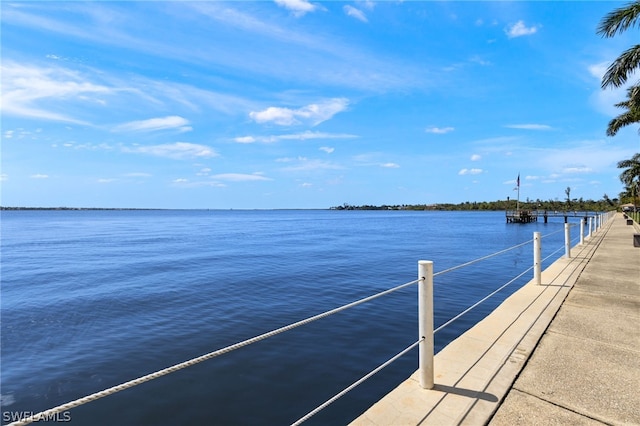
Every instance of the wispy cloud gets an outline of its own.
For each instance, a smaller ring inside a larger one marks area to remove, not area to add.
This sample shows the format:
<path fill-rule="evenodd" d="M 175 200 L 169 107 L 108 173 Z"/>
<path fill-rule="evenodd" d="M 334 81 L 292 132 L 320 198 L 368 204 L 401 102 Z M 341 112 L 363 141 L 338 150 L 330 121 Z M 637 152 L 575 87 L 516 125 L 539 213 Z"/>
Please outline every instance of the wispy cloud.
<path fill-rule="evenodd" d="M 274 0 L 276 4 L 280 6 L 293 12 L 294 16 L 302 16 L 307 13 L 312 12 L 319 9 L 320 7 L 311 3 L 306 0 Z"/>
<path fill-rule="evenodd" d="M 513 38 L 535 34 L 541 26 L 535 26 L 527 27 L 522 19 L 517 22 L 509 26 L 505 30 L 506 35 L 507 33 L 508 38 Z"/>
<path fill-rule="evenodd" d="M 509 125 L 506 125 L 503 127 L 516 129 L 535 130 L 550 130 L 554 129 L 551 126 L 542 124 L 513 124 Z"/>
<path fill-rule="evenodd" d="M 567 167 L 562 170 L 562 173 L 569 174 L 573 174 L 592 173 L 593 169 L 589 167 L 583 166 L 579 166 L 581 167 Z"/>
<path fill-rule="evenodd" d="M 342 169 L 343 167 L 333 163 L 316 159 L 309 159 L 305 157 L 299 157 L 294 159 L 290 158 L 282 158 L 275 161 L 279 162 L 292 163 L 292 165 L 283 168 L 280 170 L 287 172 L 316 171 L 314 170 L 331 170 Z"/>
<path fill-rule="evenodd" d="M 335 148 L 331 147 L 320 147 L 319 150 L 326 152 L 328 154 L 330 154 L 334 152 L 335 150 Z"/>
<path fill-rule="evenodd" d="M 460 175 L 475 175 L 483 173 L 483 170 L 478 168 L 474 168 L 470 169 L 463 168 L 457 173 Z"/>
<path fill-rule="evenodd" d="M 268 181 L 273 180 L 258 173 L 251 174 L 233 173 L 226 173 L 224 174 L 218 174 L 209 176 L 213 179 L 225 181 L 237 182 L 256 181 Z"/>
<path fill-rule="evenodd" d="M 0 106 L 3 115 L 9 115 L 84 125 L 99 124 L 109 115 L 105 113 L 107 107 L 121 111 L 151 111 L 168 107 L 186 109 L 190 111 L 214 110 L 227 114 L 235 114 L 254 107 L 255 103 L 239 96 L 234 96 L 180 83 L 161 81 L 143 77 L 123 78 L 116 74 L 72 64 L 76 69 L 58 66 L 19 63 L 4 58 L 1 65 L 2 79 L 2 96 Z M 172 129 L 183 132 L 192 130 L 187 119 L 176 115 L 133 121 L 116 126 L 113 131 L 154 131 Z"/>
<path fill-rule="evenodd" d="M 444 134 L 449 133 L 455 130 L 453 127 L 429 127 L 425 129 L 426 134 L 427 133 L 438 134 Z"/>
<path fill-rule="evenodd" d="M 316 139 L 348 139 L 357 138 L 358 136 L 350 134 L 335 134 L 320 132 L 315 132 L 307 131 L 305 132 L 292 134 L 260 136 L 243 136 L 234 138 L 234 142 L 243 144 L 260 143 L 272 143 L 289 140 L 300 140 L 300 141 Z"/>
<path fill-rule="evenodd" d="M 473 154 L 470 159 L 472 160 L 470 161 L 478 161 L 482 159 L 481 155 L 477 154 Z"/>
<path fill-rule="evenodd" d="M 470 62 L 480 64 L 478 65 L 485 66 L 489 66 L 493 64 L 490 61 L 486 60 L 481 57 L 477 55 L 475 55 L 469 58 L 469 60 Z"/>
<path fill-rule="evenodd" d="M 310 124 L 314 126 L 323 122 L 333 117 L 334 115 L 347 109 L 349 102 L 347 98 L 334 98 L 321 103 L 313 104 L 297 109 L 293 109 L 280 107 L 270 107 L 264 110 L 255 112 L 250 112 L 249 117 L 258 123 L 267 123 L 271 122 L 278 125 L 288 126 L 303 123 Z"/>
<path fill-rule="evenodd" d="M 606 90 L 602 90 L 600 84 L 605 73 L 611 62 L 606 61 L 591 65 L 587 67 L 587 71 L 593 78 L 593 86 L 594 90 L 590 98 L 590 104 L 598 111 L 610 117 L 614 117 L 620 114 L 621 110 L 614 105 L 626 99 L 626 87 L 622 86 L 617 88 L 609 88 Z M 628 79 L 635 82 L 640 77 L 640 73 L 636 72 Z"/>
<path fill-rule="evenodd" d="M 380 167 L 387 168 L 397 168 L 401 167 L 396 163 L 391 162 L 387 163 L 380 164 Z"/>
<path fill-rule="evenodd" d="M 177 142 L 170 144 L 164 144 L 148 146 L 127 147 L 123 148 L 124 152 L 145 154 L 162 157 L 181 160 L 186 159 L 209 158 L 220 156 L 214 149 L 203 145 L 183 142 Z"/>
<path fill-rule="evenodd" d="M 167 117 L 147 119 L 148 120 L 133 121 L 126 123 L 117 126 L 114 130 L 119 132 L 136 131 L 140 131 L 147 132 L 163 130 L 175 129 L 181 132 L 191 131 L 192 127 L 188 126 L 189 122 L 187 119 L 179 116 L 167 116 Z"/>
<path fill-rule="evenodd" d="M 171 181 L 172 186 L 180 187 L 185 188 L 211 187 L 218 188 L 223 188 L 228 186 L 222 182 L 207 180 L 191 181 L 185 178 L 178 178 Z"/>
<path fill-rule="evenodd" d="M 49 178 L 49 176 L 45 174 L 34 174 L 30 176 L 30 178 L 37 179 L 45 179 Z"/>
<path fill-rule="evenodd" d="M 91 103 L 96 95 L 109 95 L 113 93 L 113 89 L 103 85 L 93 83 L 77 72 L 66 69 L 54 67 L 40 67 L 28 65 L 22 65 L 15 62 L 4 60 L 1 67 L 3 83 L 1 105 L 2 113 L 24 117 L 66 122 L 78 124 L 88 124 L 87 122 L 60 111 L 69 110 L 63 106 L 76 102 L 86 104 Z"/>
<path fill-rule="evenodd" d="M 368 20 L 366 16 L 363 11 L 354 7 L 349 5 L 344 5 L 343 9 L 346 15 L 347 15 L 363 22 L 368 22 Z"/>

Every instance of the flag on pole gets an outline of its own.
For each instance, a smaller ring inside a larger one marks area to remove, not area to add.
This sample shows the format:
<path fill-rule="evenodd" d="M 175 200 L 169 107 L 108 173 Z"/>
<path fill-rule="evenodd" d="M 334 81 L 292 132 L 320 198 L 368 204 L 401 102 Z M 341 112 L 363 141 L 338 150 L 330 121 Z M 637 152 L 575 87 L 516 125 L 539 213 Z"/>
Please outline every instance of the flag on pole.
<path fill-rule="evenodd" d="M 517 187 L 521 186 L 520 185 L 520 176 L 518 173 L 517 182 Z"/>

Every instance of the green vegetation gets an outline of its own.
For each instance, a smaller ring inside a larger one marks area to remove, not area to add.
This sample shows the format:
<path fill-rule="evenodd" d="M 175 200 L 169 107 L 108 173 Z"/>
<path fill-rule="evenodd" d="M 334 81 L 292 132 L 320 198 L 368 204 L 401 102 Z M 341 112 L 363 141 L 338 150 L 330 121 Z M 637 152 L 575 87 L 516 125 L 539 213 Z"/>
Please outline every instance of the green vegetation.
<path fill-rule="evenodd" d="M 516 200 L 497 200 L 499 201 L 471 202 L 465 202 L 457 204 L 443 203 L 439 204 L 389 205 L 382 205 L 380 206 L 370 205 L 354 206 L 346 203 L 340 206 L 330 208 L 336 210 L 434 210 L 457 211 L 503 211 L 516 209 Z M 604 198 L 598 201 L 580 199 L 572 199 L 567 201 L 553 200 L 532 200 L 520 201 L 519 206 L 521 210 L 562 211 L 607 211 L 618 208 L 619 199 L 610 199 L 605 193 Z"/>
<path fill-rule="evenodd" d="M 601 85 L 602 89 L 623 87 L 633 74 L 640 70 L 640 43 L 624 51 L 608 68 L 602 79 Z M 600 23 L 596 32 L 604 37 L 609 38 L 640 24 L 640 1 L 634 1 L 607 14 Z M 627 100 L 614 105 L 627 110 L 609 122 L 607 130 L 607 136 L 615 136 L 620 128 L 636 123 L 640 123 L 640 82 L 636 82 L 627 88 Z M 620 195 L 621 203 L 631 203 L 638 207 L 637 198 L 640 194 L 640 154 L 636 153 L 631 159 L 619 161 L 618 168 L 624 169 L 620 176 L 620 180 L 626 187 Z"/>
<path fill-rule="evenodd" d="M 637 206 L 639 206 L 637 200 L 640 195 L 640 153 L 636 153 L 631 159 L 619 161 L 617 167 L 625 170 L 620 175 L 620 179 L 625 186 L 625 190 L 620 194 L 620 198 L 625 202 L 632 203 Z"/>
<path fill-rule="evenodd" d="M 608 68 L 602 79 L 601 85 L 603 89 L 611 87 L 619 88 L 623 86 L 628 80 L 640 67 L 640 43 L 624 51 Z M 640 18 L 640 1 L 634 1 L 623 7 L 616 9 L 604 17 L 596 31 L 604 37 L 609 38 L 623 32 L 632 27 L 637 26 Z M 627 110 L 609 122 L 606 135 L 615 136 L 619 129 L 628 125 L 640 122 L 640 83 L 636 82 L 627 89 L 627 99 L 614 106 Z"/>
<path fill-rule="evenodd" d="M 629 212 L 627 213 L 626 213 L 628 217 L 632 218 L 636 223 L 640 223 L 640 212 Z"/>

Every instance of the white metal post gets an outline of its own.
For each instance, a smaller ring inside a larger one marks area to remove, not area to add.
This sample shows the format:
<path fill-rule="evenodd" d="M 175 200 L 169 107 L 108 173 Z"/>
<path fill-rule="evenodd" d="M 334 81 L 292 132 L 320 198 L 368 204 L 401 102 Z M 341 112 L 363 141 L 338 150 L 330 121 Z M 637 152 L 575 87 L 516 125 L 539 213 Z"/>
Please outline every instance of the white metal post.
<path fill-rule="evenodd" d="M 584 235 L 585 221 L 586 220 L 582 219 L 580 221 L 580 245 L 583 245 L 584 243 Z"/>
<path fill-rule="evenodd" d="M 419 326 L 419 339 L 421 339 L 419 346 L 419 366 L 420 386 L 424 389 L 433 389 L 434 385 L 434 344 L 433 329 L 434 325 L 433 304 L 433 261 L 419 261 L 418 276 L 419 281 L 418 294 Z"/>
<path fill-rule="evenodd" d="M 571 245 L 570 238 L 570 226 L 569 222 L 564 224 L 565 238 L 565 255 L 566 259 L 571 257 L 570 248 L 570 243 Z"/>
<path fill-rule="evenodd" d="M 540 232 L 533 232 L 533 245 L 534 267 L 534 280 L 537 285 L 541 285 L 541 236 Z"/>
<path fill-rule="evenodd" d="M 591 238 L 592 232 L 593 221 L 593 217 L 589 217 L 588 235 L 588 238 Z"/>

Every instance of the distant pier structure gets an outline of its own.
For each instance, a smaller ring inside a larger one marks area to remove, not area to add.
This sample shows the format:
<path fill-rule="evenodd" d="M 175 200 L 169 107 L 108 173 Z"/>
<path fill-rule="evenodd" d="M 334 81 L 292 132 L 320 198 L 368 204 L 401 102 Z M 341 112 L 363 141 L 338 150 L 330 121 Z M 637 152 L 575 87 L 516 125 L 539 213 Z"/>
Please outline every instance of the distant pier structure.
<path fill-rule="evenodd" d="M 522 210 L 515 210 L 513 211 L 506 211 L 506 217 L 507 223 L 526 223 L 537 222 L 538 218 L 538 211 Z"/>
<path fill-rule="evenodd" d="M 553 211 L 523 210 L 518 209 L 516 210 L 506 211 L 506 223 L 526 223 L 537 222 L 539 217 L 543 217 L 545 223 L 547 223 L 549 217 L 563 217 L 566 224 L 569 217 L 575 217 L 582 218 L 586 224 L 590 216 L 593 216 L 593 213 L 576 211 L 572 212 Z"/>

